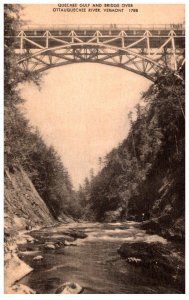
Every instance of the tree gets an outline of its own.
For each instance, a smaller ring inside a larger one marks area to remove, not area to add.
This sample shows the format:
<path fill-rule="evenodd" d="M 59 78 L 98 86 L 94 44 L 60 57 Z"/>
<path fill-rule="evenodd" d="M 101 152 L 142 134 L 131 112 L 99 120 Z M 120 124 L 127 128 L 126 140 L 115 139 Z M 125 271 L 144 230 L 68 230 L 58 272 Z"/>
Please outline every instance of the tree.
<path fill-rule="evenodd" d="M 133 121 L 132 112 L 128 115 L 130 122 L 130 130 L 126 139 L 116 148 L 106 155 L 104 159 L 104 166 L 94 178 L 90 186 L 89 195 L 90 210 L 95 214 L 97 220 L 103 221 L 107 211 L 115 210 L 121 207 L 124 215 L 131 215 L 140 217 L 141 213 L 146 213 L 146 215 L 153 211 L 153 206 L 159 196 L 159 190 L 163 184 L 162 181 L 164 177 L 169 178 L 171 184 L 170 199 L 175 203 L 175 207 L 183 207 L 184 199 L 184 149 L 185 139 L 184 134 L 185 130 L 184 105 L 184 95 L 185 87 L 183 82 L 177 78 L 173 73 L 168 74 L 160 74 L 156 81 L 142 97 L 146 104 L 143 108 L 139 105 L 136 106 L 136 120 Z"/>
<path fill-rule="evenodd" d="M 20 10 L 23 8 L 19 5 L 5 4 L 5 11 L 5 66 L 4 101 L 5 105 L 4 114 L 5 124 L 4 128 L 5 142 L 5 168 L 14 171 L 14 168 L 22 166 L 29 176 L 39 194 L 47 205 L 51 212 L 55 218 L 64 213 L 71 213 L 76 210 L 73 205 L 78 206 L 75 202 L 75 196 L 69 174 L 57 152 L 52 146 L 48 147 L 44 141 L 38 130 L 35 129 L 29 125 L 29 122 L 22 113 L 19 105 L 24 102 L 18 91 L 18 84 L 23 82 L 32 80 L 34 82 L 38 85 L 41 80 L 37 74 L 20 70 L 17 64 L 17 58 L 14 50 L 16 32 L 20 23 Z M 6 37 L 7 35 L 12 36 L 12 39 Z"/>

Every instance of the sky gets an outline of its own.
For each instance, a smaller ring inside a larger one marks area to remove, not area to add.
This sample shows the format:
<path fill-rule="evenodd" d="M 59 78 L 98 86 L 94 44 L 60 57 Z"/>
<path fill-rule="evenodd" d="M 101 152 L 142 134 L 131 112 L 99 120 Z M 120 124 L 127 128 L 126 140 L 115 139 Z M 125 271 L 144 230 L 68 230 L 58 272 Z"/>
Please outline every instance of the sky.
<path fill-rule="evenodd" d="M 78 188 L 78 184 L 83 183 L 85 177 L 89 175 L 89 172 L 92 167 L 97 173 L 98 167 L 98 158 L 106 155 L 112 148 L 117 146 L 127 135 L 129 128 L 128 113 L 132 111 L 141 98 L 141 92 L 145 91 L 150 85 L 150 81 L 140 76 L 122 69 L 98 64 L 84 63 L 86 64 L 73 64 L 49 70 L 43 77 L 41 91 L 31 84 L 22 85 L 22 95 L 26 100 L 24 107 L 27 116 L 30 120 L 31 124 L 38 127 L 47 144 L 53 145 L 61 157 L 71 176 L 74 187 Z M 57 13 L 53 13 L 52 9 L 55 5 L 44 5 L 25 5 L 23 19 L 29 21 L 29 24 L 91 24 L 112 24 L 116 23 L 123 24 L 148 24 L 153 22 L 154 24 L 175 23 L 181 23 L 184 19 L 184 5 L 136 5 L 140 12 L 131 16 L 127 10 L 122 14 L 89 14 Z"/>

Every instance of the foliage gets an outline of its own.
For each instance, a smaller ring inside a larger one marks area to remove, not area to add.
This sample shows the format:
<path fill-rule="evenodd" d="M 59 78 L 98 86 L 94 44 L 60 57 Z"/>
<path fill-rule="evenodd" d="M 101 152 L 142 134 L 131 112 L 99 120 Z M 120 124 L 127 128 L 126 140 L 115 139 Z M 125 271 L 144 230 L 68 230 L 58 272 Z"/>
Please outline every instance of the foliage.
<path fill-rule="evenodd" d="M 5 6 L 5 64 L 4 99 L 5 103 L 4 116 L 5 124 L 4 122 L 5 154 L 5 167 L 14 172 L 14 168 L 17 166 L 22 165 L 29 175 L 38 192 L 49 208 L 54 217 L 60 216 L 62 212 L 72 214 L 78 216 L 77 208 L 75 206 L 75 195 L 73 191 L 71 181 L 69 175 L 60 158 L 52 146 L 47 146 L 37 130 L 31 127 L 28 121 L 20 110 L 19 105 L 24 101 L 21 97 L 18 90 L 18 84 L 22 82 L 31 80 L 37 84 L 39 84 L 40 79 L 37 74 L 34 73 L 24 72 L 19 69 L 16 63 L 17 58 L 14 49 L 16 41 L 14 37 L 20 23 L 20 10 L 22 9 L 20 5 L 16 5 L 6 4 Z M 13 39 L 6 38 L 6 36 L 12 36 Z"/>
<path fill-rule="evenodd" d="M 156 81 L 143 96 L 144 106 L 136 105 L 136 121 L 132 121 L 132 114 L 129 114 L 130 124 L 130 130 L 127 138 L 123 141 L 121 145 L 111 151 L 104 159 L 104 166 L 97 176 L 90 182 L 90 208 L 95 214 L 97 220 L 103 221 L 107 211 L 115 210 L 122 207 L 122 217 L 140 215 L 144 212 L 147 216 L 150 213 L 155 201 L 159 197 L 158 190 L 162 183 L 162 179 L 167 173 L 171 174 L 177 188 L 174 192 L 177 198 L 179 203 L 184 203 L 184 146 L 185 142 L 184 135 L 185 122 L 184 111 L 184 94 L 185 88 L 183 82 L 172 73 L 159 75 Z"/>

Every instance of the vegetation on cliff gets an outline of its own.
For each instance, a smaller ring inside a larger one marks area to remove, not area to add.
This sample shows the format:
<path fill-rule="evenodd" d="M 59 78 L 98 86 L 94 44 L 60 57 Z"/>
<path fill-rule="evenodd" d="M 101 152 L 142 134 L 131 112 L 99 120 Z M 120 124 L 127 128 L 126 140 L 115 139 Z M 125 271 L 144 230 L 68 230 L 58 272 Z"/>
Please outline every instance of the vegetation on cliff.
<path fill-rule="evenodd" d="M 5 169 L 14 173 L 15 168 L 20 166 L 26 171 L 39 194 L 47 205 L 54 217 L 58 217 L 63 212 L 77 216 L 78 212 L 73 206 L 75 195 L 73 191 L 71 181 L 67 170 L 64 166 L 60 158 L 53 147 L 46 145 L 38 130 L 30 126 L 29 122 L 25 117 L 21 111 L 20 106 L 24 101 L 20 95 L 18 87 L 19 84 L 26 81 L 32 81 L 39 85 L 40 80 L 39 76 L 34 73 L 20 70 L 16 62 L 17 58 L 14 49 L 16 40 L 9 40 L 6 36 L 15 36 L 17 27 L 20 23 L 20 17 L 21 5 L 16 5 L 6 4 L 4 12 L 5 36 L 5 50 L 4 93 L 4 117 L 5 123 L 4 127 L 5 147 Z"/>
<path fill-rule="evenodd" d="M 101 221 L 105 220 L 109 212 L 118 211 L 117 219 L 133 218 L 137 220 L 147 219 L 150 217 L 164 218 L 169 225 L 180 218 L 184 219 L 184 171 L 185 157 L 184 153 L 185 149 L 185 124 L 184 107 L 185 87 L 184 82 L 172 74 L 160 74 L 156 81 L 143 96 L 143 105 L 136 105 L 136 117 L 134 122 L 131 112 L 129 115 L 130 123 L 130 130 L 126 139 L 116 148 L 111 151 L 103 160 L 103 167 L 99 173 L 90 181 L 88 191 L 88 203 L 90 210 L 94 215 L 97 220 Z"/>

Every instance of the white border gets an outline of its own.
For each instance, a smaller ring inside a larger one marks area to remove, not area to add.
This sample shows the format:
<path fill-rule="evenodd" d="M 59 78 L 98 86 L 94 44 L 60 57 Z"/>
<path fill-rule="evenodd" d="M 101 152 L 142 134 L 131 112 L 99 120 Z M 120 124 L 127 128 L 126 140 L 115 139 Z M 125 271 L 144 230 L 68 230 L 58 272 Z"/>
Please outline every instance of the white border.
<path fill-rule="evenodd" d="M 3 125 L 4 121 L 3 100 L 3 72 L 4 68 L 3 51 L 3 43 L 4 45 L 3 36 L 3 6 L 5 3 L 12 4 L 47 4 L 70 3 L 122 3 L 126 1 L 116 0 L 109 1 L 99 0 L 95 0 L 86 1 L 88 0 L 76 1 L 25 1 L 20 0 L 16 1 L 10 0 L 1 2 L 0 7 L 0 20 L 1 24 L 0 47 L 1 52 L 0 67 L 0 84 L 1 82 L 0 105 L 0 146 L 1 151 L 0 160 L 0 189 L 1 193 L 0 206 L 0 222 L 1 226 L 0 235 L 0 299 L 24 299 L 28 296 L 37 299 L 50 299 L 56 296 L 51 294 L 47 295 L 4 295 L 3 292 L 4 288 L 3 283 L 4 266 L 3 247 L 3 196 L 4 184 L 3 171 L 4 167 L 3 154 Z M 132 299 L 136 299 L 136 297 L 155 298 L 159 299 L 159 297 L 169 299 L 177 299 L 181 297 L 185 297 L 188 293 L 189 286 L 188 277 L 186 275 L 186 295 L 175 295 L 157 294 L 149 295 L 139 294 L 141 295 L 133 294 L 115 295 L 111 294 L 107 295 L 99 294 L 101 295 L 68 295 L 69 299 L 81 297 L 96 299 L 96 297 L 111 299 L 116 298 L 123 299 L 127 298 Z M 126 3 L 143 4 L 185 4 L 186 8 L 186 31 L 187 35 L 186 42 L 186 61 L 187 59 L 187 54 L 189 50 L 188 31 L 188 24 L 187 20 L 189 20 L 189 1 L 160 1 L 162 0 L 156 1 L 129 1 Z M 186 151 L 186 215 L 188 218 L 188 203 L 187 205 L 188 187 L 187 183 L 189 165 L 188 156 Z M 186 121 L 188 118 L 188 93 L 189 91 L 186 84 Z M 186 248 L 188 251 L 188 245 L 187 240 L 189 224 L 188 220 L 186 220 Z M 189 149 L 188 140 L 188 133 L 187 120 L 186 122 L 186 150 Z M 186 256 L 186 271 L 188 268 L 188 260 Z M 189 69 L 187 69 L 186 74 L 186 78 L 188 78 Z M 55 295 L 60 298 L 65 297 L 62 295 Z"/>

